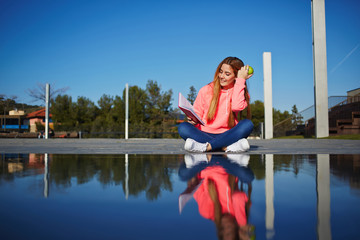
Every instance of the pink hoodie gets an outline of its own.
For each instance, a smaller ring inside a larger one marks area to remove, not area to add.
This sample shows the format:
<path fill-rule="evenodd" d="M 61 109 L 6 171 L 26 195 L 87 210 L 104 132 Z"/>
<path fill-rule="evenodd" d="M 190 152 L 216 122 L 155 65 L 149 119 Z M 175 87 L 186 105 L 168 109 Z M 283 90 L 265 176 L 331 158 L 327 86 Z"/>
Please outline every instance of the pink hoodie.
<path fill-rule="evenodd" d="M 243 110 L 247 107 L 247 103 L 244 96 L 245 80 L 246 79 L 236 78 L 236 81 L 233 87 L 227 90 L 222 89 L 220 95 L 218 106 L 215 116 L 213 121 L 207 123 L 207 115 L 213 93 L 213 87 L 214 83 L 211 83 L 201 88 L 194 103 L 194 109 L 197 115 L 205 122 L 204 126 L 200 124 L 196 125 L 196 127 L 205 132 L 217 134 L 222 133 L 230 129 L 228 126 L 228 120 L 231 110 L 234 112 L 238 112 Z M 235 124 L 239 123 L 235 119 Z"/>
<path fill-rule="evenodd" d="M 245 192 L 240 192 L 239 190 L 232 192 L 230 188 L 228 180 L 229 176 L 225 169 L 219 166 L 213 166 L 201 171 L 198 177 L 203 180 L 202 183 L 193 195 L 198 205 L 199 212 L 204 218 L 214 220 L 215 218 L 215 212 L 214 203 L 211 199 L 208 189 L 209 179 L 211 179 L 214 181 L 218 195 L 219 200 L 222 214 L 229 213 L 235 217 L 239 225 L 242 226 L 247 224 L 247 219 L 246 215 L 245 206 L 246 202 L 248 202 L 248 197 Z M 236 177 L 236 183 L 238 180 Z"/>

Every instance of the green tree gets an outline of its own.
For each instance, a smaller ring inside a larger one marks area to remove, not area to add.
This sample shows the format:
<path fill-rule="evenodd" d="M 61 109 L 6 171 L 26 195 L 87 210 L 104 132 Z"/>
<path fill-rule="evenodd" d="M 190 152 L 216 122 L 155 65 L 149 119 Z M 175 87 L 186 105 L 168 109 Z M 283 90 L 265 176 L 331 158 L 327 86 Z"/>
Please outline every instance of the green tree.
<path fill-rule="evenodd" d="M 292 122 L 295 128 L 296 128 L 297 125 L 299 125 L 303 124 L 303 120 L 302 120 L 303 118 L 299 113 L 296 105 L 293 105 L 292 109 L 292 113 L 291 118 L 292 118 Z"/>
<path fill-rule="evenodd" d="M 101 115 L 105 116 L 109 114 L 113 106 L 113 104 L 114 98 L 109 95 L 103 94 L 101 98 L 98 101 L 99 110 L 100 114 Z"/>
<path fill-rule="evenodd" d="M 149 117 L 150 121 L 152 121 L 156 119 L 158 119 L 160 113 L 159 108 L 159 104 L 161 97 L 161 88 L 156 81 L 150 80 L 148 80 L 146 87 L 147 98 L 146 105 L 146 109 L 147 117 Z"/>
<path fill-rule="evenodd" d="M 162 93 L 161 96 L 159 103 L 159 109 L 163 117 L 168 115 L 170 111 L 172 111 L 171 105 L 172 97 L 173 93 L 171 88 L 170 90 L 167 91 Z"/>
<path fill-rule="evenodd" d="M 137 86 L 131 86 L 129 89 L 129 128 L 130 136 L 134 136 L 136 132 L 136 136 L 143 137 L 148 137 L 147 132 L 149 132 L 149 127 L 150 119 L 151 118 L 147 117 L 146 110 L 146 106 L 148 98 L 145 90 L 142 89 Z"/>
<path fill-rule="evenodd" d="M 146 86 L 147 99 L 146 104 L 145 113 L 146 111 L 146 117 L 148 124 L 148 131 L 155 134 L 149 135 L 151 137 L 163 137 L 162 133 L 166 131 L 175 123 L 175 118 L 171 121 L 171 116 L 169 113 L 173 110 L 171 109 L 172 93 L 172 89 L 165 92 L 161 92 L 161 86 L 155 81 L 149 80 Z"/>
<path fill-rule="evenodd" d="M 146 117 L 145 113 L 147 101 L 147 96 L 146 91 L 145 91 L 137 86 L 131 86 L 129 89 L 129 123 L 133 124 L 137 124 L 145 121 Z"/>
<path fill-rule="evenodd" d="M 113 131 L 117 131 L 118 132 L 124 131 L 125 119 L 125 103 L 121 97 L 117 96 L 115 96 L 113 103 L 113 108 L 111 109 L 112 125 L 113 123 L 112 127 Z"/>
<path fill-rule="evenodd" d="M 56 130 L 73 130 L 74 126 L 75 126 L 74 115 L 74 107 L 71 96 L 66 95 L 58 95 L 55 99 L 51 100 L 51 107 L 50 111 L 52 115 L 52 119 L 54 123 L 55 129 Z"/>
<path fill-rule="evenodd" d="M 92 101 L 85 97 L 78 97 L 77 101 L 74 105 L 74 114 L 75 126 L 76 130 L 78 130 L 90 132 L 91 128 L 91 126 L 97 115 L 98 109 Z"/>
<path fill-rule="evenodd" d="M 146 90 L 147 96 L 146 106 L 147 114 L 149 114 L 150 119 L 153 120 L 161 120 L 165 117 L 163 116 L 167 114 L 171 111 L 171 107 L 172 95 L 173 93 L 171 89 L 165 92 L 161 92 L 161 87 L 156 81 L 150 80 L 149 80 L 146 86 Z"/>
<path fill-rule="evenodd" d="M 194 104 L 194 102 L 196 98 L 197 94 L 196 90 L 194 86 L 190 86 L 189 93 L 187 96 L 187 100 L 192 104 Z"/>
<path fill-rule="evenodd" d="M 274 109 L 273 110 L 273 120 L 274 125 L 275 125 L 291 117 L 291 116 L 288 111 L 284 111 L 283 114 L 280 110 Z"/>
<path fill-rule="evenodd" d="M 14 96 L 7 97 L 6 95 L 2 94 L 0 96 L 0 114 L 7 115 L 10 110 L 16 106 L 16 102 L 17 96 L 13 95 Z"/>
<path fill-rule="evenodd" d="M 262 101 L 258 100 L 256 100 L 256 101 L 250 104 L 252 116 L 252 119 L 251 119 L 254 125 L 254 128 L 256 128 L 259 126 L 260 122 L 264 122 L 264 105 Z M 246 118 L 246 111 L 243 111 L 245 115 Z"/>
<path fill-rule="evenodd" d="M 96 113 L 96 118 L 92 125 L 92 131 L 99 132 L 109 132 L 114 131 L 113 126 L 114 128 L 112 113 L 113 104 L 114 100 L 113 97 L 109 96 L 110 95 L 103 94 L 101 98 L 98 100 L 98 104 L 99 108 L 97 114 Z"/>

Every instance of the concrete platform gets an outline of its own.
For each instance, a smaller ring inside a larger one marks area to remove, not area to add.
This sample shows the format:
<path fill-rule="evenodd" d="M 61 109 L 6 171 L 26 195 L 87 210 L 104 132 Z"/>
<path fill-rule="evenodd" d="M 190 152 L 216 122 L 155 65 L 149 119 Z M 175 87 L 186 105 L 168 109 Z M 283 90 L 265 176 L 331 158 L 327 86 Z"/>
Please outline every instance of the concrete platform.
<path fill-rule="evenodd" d="M 12 139 L 4 138 L 0 140 L 0 153 L 40 153 L 63 154 L 183 154 L 187 153 L 183 148 L 185 142 L 181 139 L 131 139 L 127 140 L 123 139 L 36 139 Z M 338 140 L 316 139 L 293 139 L 289 140 L 279 139 L 274 139 L 270 140 L 249 140 L 251 147 L 248 153 L 251 154 L 360 154 L 360 140 Z"/>

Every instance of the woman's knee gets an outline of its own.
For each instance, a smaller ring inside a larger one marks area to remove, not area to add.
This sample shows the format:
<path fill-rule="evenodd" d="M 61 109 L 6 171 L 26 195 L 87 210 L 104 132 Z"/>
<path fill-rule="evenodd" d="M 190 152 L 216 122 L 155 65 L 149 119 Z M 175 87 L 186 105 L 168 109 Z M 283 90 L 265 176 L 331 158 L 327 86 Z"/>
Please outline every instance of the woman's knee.
<path fill-rule="evenodd" d="M 254 126 L 254 125 L 252 121 L 248 119 L 244 119 L 246 125 L 250 130 L 251 128 L 251 132 L 253 130 Z"/>
<path fill-rule="evenodd" d="M 191 130 L 189 129 L 193 126 L 191 124 L 187 122 L 184 122 L 178 125 L 178 132 L 181 138 L 182 137 L 184 139 L 188 138 L 188 135 L 189 137 Z"/>
<path fill-rule="evenodd" d="M 252 131 L 254 127 L 254 125 L 251 120 L 247 119 L 244 119 L 239 122 L 239 127 L 243 129 L 247 129 L 248 131 Z"/>
<path fill-rule="evenodd" d="M 245 138 L 249 136 L 253 130 L 254 126 L 251 120 L 247 119 L 244 119 L 239 122 L 237 126 L 237 130 L 242 138 Z"/>

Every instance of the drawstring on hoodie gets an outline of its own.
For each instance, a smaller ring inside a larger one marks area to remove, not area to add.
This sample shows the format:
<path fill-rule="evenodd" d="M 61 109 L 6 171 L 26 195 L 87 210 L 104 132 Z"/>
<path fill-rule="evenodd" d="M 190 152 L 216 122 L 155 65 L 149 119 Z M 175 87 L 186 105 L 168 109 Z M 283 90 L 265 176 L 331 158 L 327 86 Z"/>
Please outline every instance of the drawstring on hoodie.
<path fill-rule="evenodd" d="M 226 114 L 228 114 L 228 91 L 226 91 Z"/>
<path fill-rule="evenodd" d="M 231 114 L 231 97 L 229 101 L 229 91 L 227 91 L 226 102 L 226 113 L 227 115 L 230 111 Z"/>

